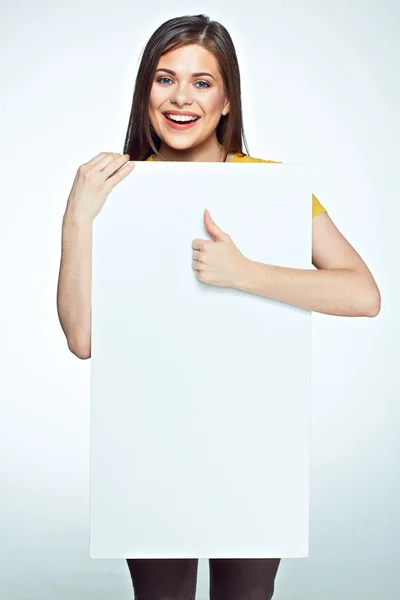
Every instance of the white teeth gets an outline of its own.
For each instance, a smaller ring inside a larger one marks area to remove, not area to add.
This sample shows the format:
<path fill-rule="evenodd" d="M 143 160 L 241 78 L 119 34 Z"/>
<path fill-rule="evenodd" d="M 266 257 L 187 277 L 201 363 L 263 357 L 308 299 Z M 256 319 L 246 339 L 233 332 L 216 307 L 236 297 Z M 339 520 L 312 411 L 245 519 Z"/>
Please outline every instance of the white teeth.
<path fill-rule="evenodd" d="M 193 121 L 197 119 L 197 117 L 185 116 L 180 115 L 176 115 L 166 114 L 166 116 L 170 119 L 174 121 L 182 122 L 186 122 Z"/>

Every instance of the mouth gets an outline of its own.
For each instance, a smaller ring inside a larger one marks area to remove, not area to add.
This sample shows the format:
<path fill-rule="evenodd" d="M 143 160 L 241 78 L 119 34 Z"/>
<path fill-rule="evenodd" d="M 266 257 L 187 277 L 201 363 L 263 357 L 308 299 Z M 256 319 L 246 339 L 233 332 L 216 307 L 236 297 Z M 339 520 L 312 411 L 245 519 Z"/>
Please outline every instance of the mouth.
<path fill-rule="evenodd" d="M 194 113 L 179 113 L 175 111 L 170 112 L 164 112 L 163 116 L 168 125 L 172 128 L 176 130 L 185 130 L 193 128 L 197 122 L 202 118 Z"/>

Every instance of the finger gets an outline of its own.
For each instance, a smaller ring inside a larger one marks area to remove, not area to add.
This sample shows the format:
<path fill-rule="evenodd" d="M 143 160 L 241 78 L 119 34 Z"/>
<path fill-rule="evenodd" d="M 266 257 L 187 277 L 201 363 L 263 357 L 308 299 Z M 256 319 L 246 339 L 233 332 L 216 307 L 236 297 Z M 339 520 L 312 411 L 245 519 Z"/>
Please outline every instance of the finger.
<path fill-rule="evenodd" d="M 194 271 L 199 271 L 199 272 L 203 270 L 204 268 L 203 263 L 199 262 L 201 261 L 192 260 L 192 269 L 196 270 Z"/>
<path fill-rule="evenodd" d="M 192 249 L 201 251 L 204 250 L 206 244 L 211 242 L 209 241 L 211 240 L 197 239 L 199 238 L 192 240 Z"/>
<path fill-rule="evenodd" d="M 129 159 L 129 155 L 111 154 L 111 160 L 107 162 L 107 164 L 103 167 L 100 161 L 97 168 L 101 169 L 106 179 L 110 177 L 116 173 L 119 169 L 124 167 L 124 165 L 128 163 Z"/>
<path fill-rule="evenodd" d="M 201 261 L 202 254 L 200 250 L 193 250 L 192 255 L 193 260 L 200 261 Z"/>
<path fill-rule="evenodd" d="M 85 164 L 92 166 L 96 164 L 108 154 L 109 153 L 103 152 L 101 152 L 86 163 Z"/>
<path fill-rule="evenodd" d="M 109 183 L 113 186 L 114 186 L 127 176 L 128 174 L 132 172 L 135 166 L 135 162 L 131 161 L 133 162 L 126 163 L 121 166 L 116 172 L 107 179 L 105 183 L 107 184 Z"/>
<path fill-rule="evenodd" d="M 84 164 L 91 167 L 95 166 L 100 170 L 101 170 L 110 163 L 118 156 L 122 156 L 120 154 L 109 152 L 103 152 L 98 155 L 86 163 Z"/>

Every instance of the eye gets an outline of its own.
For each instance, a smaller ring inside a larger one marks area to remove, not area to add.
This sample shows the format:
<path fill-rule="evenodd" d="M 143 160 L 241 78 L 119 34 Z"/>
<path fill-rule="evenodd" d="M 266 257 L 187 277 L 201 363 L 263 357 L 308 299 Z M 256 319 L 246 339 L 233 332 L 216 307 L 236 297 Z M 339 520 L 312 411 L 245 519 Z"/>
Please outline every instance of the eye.
<path fill-rule="evenodd" d="M 196 82 L 196 86 L 198 84 L 205 84 L 204 86 L 202 85 L 198 88 L 201 89 L 206 89 L 212 86 L 206 81 L 203 80 L 201 81 Z"/>
<path fill-rule="evenodd" d="M 157 79 L 156 80 L 157 83 L 161 83 L 163 85 L 167 85 L 169 84 L 165 82 L 165 80 L 169 81 L 173 81 L 168 77 L 164 76 L 165 77 L 160 77 Z"/>

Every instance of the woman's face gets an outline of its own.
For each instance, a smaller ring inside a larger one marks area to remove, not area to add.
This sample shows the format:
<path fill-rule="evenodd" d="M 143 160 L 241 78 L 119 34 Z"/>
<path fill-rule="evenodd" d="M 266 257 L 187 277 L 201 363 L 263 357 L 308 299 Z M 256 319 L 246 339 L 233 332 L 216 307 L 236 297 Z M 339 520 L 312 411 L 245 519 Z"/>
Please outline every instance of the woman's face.
<path fill-rule="evenodd" d="M 174 50 L 161 57 L 157 67 L 150 95 L 149 108 L 149 117 L 155 131 L 164 144 L 177 150 L 185 150 L 203 143 L 214 135 L 222 114 L 229 111 L 229 104 L 225 96 L 222 78 L 219 71 L 218 63 L 212 53 L 198 45 L 189 45 Z M 187 121 L 187 116 L 193 116 L 198 117 L 193 121 Z"/>

